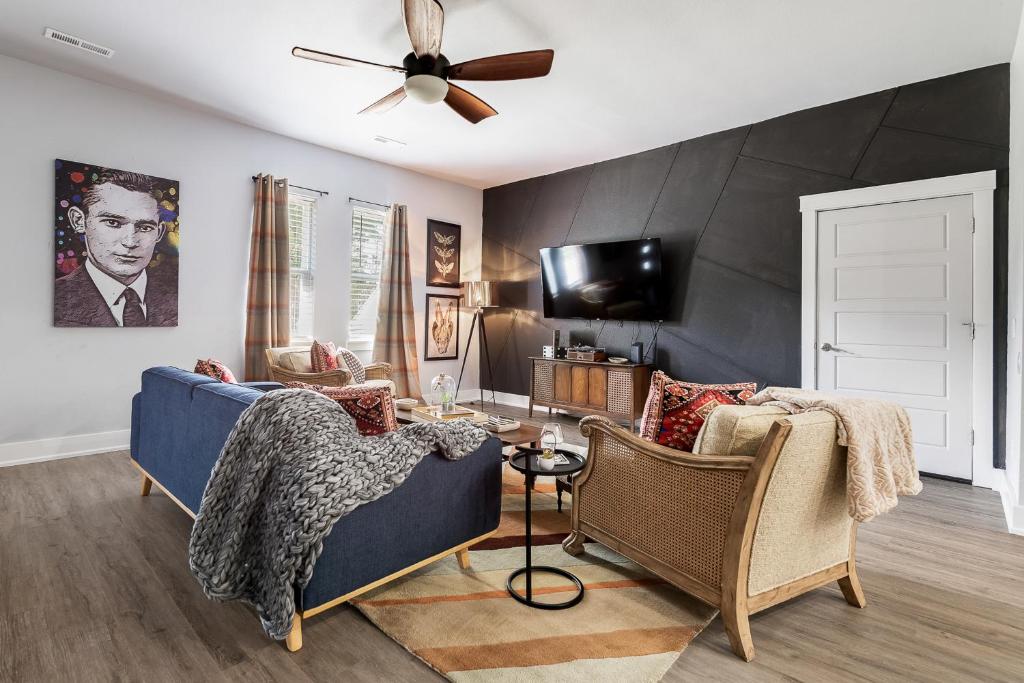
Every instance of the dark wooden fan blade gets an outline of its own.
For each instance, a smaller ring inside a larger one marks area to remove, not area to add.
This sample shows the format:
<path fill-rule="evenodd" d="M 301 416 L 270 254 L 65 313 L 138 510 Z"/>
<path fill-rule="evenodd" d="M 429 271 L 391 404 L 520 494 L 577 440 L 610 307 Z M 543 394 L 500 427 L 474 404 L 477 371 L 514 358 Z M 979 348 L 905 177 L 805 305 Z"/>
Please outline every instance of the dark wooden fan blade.
<path fill-rule="evenodd" d="M 320 62 L 349 67 L 378 68 L 397 72 L 401 73 L 405 73 L 405 68 L 392 65 L 385 65 L 323 52 L 300 47 L 294 47 L 292 51 L 293 56 Z"/>
<path fill-rule="evenodd" d="M 406 93 L 403 86 L 390 93 L 357 113 L 361 114 L 374 113 L 381 114 L 390 110 L 406 98 Z"/>
<path fill-rule="evenodd" d="M 554 54 L 553 50 L 548 49 L 499 55 L 472 60 L 451 66 L 447 76 L 451 79 L 470 80 L 510 80 L 534 78 L 546 76 L 550 71 Z"/>
<path fill-rule="evenodd" d="M 403 15 L 414 53 L 419 57 L 428 54 L 436 58 L 440 52 L 444 19 L 443 8 L 437 0 L 403 0 Z"/>
<path fill-rule="evenodd" d="M 455 111 L 469 121 L 474 124 L 488 117 L 496 115 L 497 111 L 481 99 L 456 85 L 449 83 L 449 89 L 444 101 Z"/>

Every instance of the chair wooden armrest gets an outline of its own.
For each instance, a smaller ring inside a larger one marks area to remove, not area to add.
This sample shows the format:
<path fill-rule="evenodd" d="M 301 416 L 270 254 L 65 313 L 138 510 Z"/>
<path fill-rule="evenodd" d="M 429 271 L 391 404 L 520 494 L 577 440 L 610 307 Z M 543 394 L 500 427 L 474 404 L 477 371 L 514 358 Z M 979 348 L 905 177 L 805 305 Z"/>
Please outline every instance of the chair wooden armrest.
<path fill-rule="evenodd" d="M 580 422 L 580 433 L 589 439 L 596 432 L 604 433 L 615 442 L 644 455 L 669 463 L 704 469 L 748 470 L 754 462 L 754 456 L 696 454 L 671 448 L 643 439 L 604 416 L 586 416 Z"/>
<path fill-rule="evenodd" d="M 366 379 L 385 380 L 391 380 L 393 372 L 392 365 L 386 362 L 376 362 L 365 365 Z"/>
<path fill-rule="evenodd" d="M 281 383 L 292 382 L 301 382 L 323 386 L 342 387 L 352 383 L 352 374 L 346 369 L 339 369 L 318 373 L 305 373 L 288 370 L 279 365 L 269 365 L 270 373 L 273 380 Z"/>

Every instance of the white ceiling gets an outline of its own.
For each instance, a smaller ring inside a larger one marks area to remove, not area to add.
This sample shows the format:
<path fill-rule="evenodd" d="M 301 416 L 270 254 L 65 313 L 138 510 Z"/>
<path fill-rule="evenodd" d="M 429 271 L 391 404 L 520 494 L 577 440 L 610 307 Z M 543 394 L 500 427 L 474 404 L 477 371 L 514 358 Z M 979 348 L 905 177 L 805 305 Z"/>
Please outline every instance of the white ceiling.
<path fill-rule="evenodd" d="M 444 0 L 446 20 L 442 50 L 452 63 L 507 52 L 553 47 L 556 54 L 550 76 L 535 80 L 462 84 L 496 108 L 500 114 L 473 126 L 442 105 L 421 105 L 408 99 L 386 115 L 356 116 L 357 111 L 402 84 L 400 74 L 335 67 L 293 58 L 289 49 L 298 45 L 372 61 L 399 64 L 410 48 L 401 20 L 400 0 L 164 0 L 3 0 L 0 4 L 0 53 L 97 80 L 156 95 L 277 133 L 482 188 L 632 153 L 793 111 L 894 86 L 1011 60 L 1022 0 L 468 0 Z M 42 38 L 47 25 L 116 49 L 110 61 Z M 405 141 L 405 147 L 375 143 L 376 134 Z"/>

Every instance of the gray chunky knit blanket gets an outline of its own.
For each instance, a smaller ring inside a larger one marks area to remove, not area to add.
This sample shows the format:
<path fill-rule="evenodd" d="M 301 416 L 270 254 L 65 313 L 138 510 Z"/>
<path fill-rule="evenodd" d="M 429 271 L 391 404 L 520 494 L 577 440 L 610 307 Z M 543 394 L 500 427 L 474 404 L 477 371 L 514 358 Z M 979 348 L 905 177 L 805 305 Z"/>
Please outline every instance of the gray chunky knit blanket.
<path fill-rule="evenodd" d="M 190 568 L 208 597 L 219 600 L 242 600 L 254 606 L 268 635 L 279 640 L 286 637 L 291 628 L 296 589 L 307 586 L 326 537 L 337 520 L 361 505 L 378 499 L 398 487 L 425 455 L 439 449 L 448 459 L 460 459 L 476 449 L 488 436 L 484 430 L 467 421 L 410 424 L 384 435 L 365 437 L 358 434 L 354 420 L 335 401 L 309 390 L 276 390 L 261 397 L 243 412 L 220 454 L 207 485 L 191 536 L 189 551 Z"/>

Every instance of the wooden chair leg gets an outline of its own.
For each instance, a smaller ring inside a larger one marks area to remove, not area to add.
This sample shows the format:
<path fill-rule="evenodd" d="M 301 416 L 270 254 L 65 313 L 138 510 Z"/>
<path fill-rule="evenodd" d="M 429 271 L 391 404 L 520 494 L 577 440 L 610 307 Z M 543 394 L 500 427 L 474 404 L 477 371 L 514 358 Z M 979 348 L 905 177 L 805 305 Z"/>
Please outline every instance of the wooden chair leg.
<path fill-rule="evenodd" d="M 750 630 L 748 613 L 743 609 L 739 609 L 735 606 L 723 605 L 721 611 L 725 629 L 733 651 L 737 656 L 749 662 L 753 659 L 755 654 Z"/>
<path fill-rule="evenodd" d="M 845 577 L 838 579 L 838 583 L 845 599 L 849 605 L 861 608 L 866 607 L 866 600 L 856 570 L 855 564 L 852 561 L 849 566 L 849 574 Z"/>
<path fill-rule="evenodd" d="M 141 496 L 145 497 L 149 495 L 151 491 L 153 481 L 147 475 L 143 475 L 141 490 Z"/>
<path fill-rule="evenodd" d="M 471 568 L 471 560 L 468 548 L 461 550 L 457 551 L 456 555 L 460 569 L 466 570 Z"/>
<path fill-rule="evenodd" d="M 302 648 L 302 617 L 297 611 L 293 616 L 292 628 L 285 641 L 286 648 L 290 652 L 295 652 Z"/>
<path fill-rule="evenodd" d="M 858 576 L 856 566 L 856 539 L 857 527 L 855 523 L 851 529 L 850 540 L 849 558 L 847 564 L 847 569 L 848 575 L 838 580 L 839 586 L 847 603 L 852 606 L 863 608 L 867 605 L 864 595 Z"/>
<path fill-rule="evenodd" d="M 574 529 L 567 538 L 563 541 L 562 546 L 564 551 L 573 556 L 578 556 L 584 552 L 584 547 L 585 535 Z"/>

